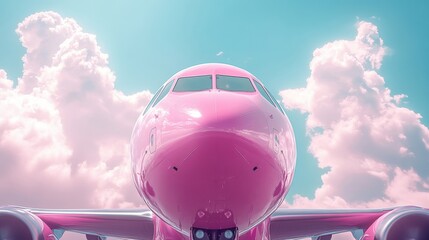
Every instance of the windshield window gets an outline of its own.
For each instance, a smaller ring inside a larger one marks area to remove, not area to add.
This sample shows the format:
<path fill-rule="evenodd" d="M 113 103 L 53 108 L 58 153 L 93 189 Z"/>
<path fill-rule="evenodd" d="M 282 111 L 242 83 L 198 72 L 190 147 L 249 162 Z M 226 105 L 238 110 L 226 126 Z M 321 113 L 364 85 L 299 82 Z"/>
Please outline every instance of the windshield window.
<path fill-rule="evenodd" d="M 153 106 L 154 106 L 162 100 L 169 92 L 174 81 L 170 81 L 165 87 L 159 95 L 159 96 L 153 104 Z"/>
<path fill-rule="evenodd" d="M 163 86 L 161 86 L 152 98 L 146 107 L 144 111 L 143 115 L 150 109 L 153 103 L 157 98 L 163 88 Z"/>
<path fill-rule="evenodd" d="M 265 88 L 267 92 L 270 96 L 279 110 L 285 115 L 285 112 L 282 106 L 281 105 L 275 98 L 268 90 L 268 89 Z"/>
<path fill-rule="evenodd" d="M 185 92 L 202 91 L 212 89 L 212 76 L 210 75 L 205 75 L 203 76 L 183 77 L 178 79 L 176 84 L 173 90 L 173 92 Z"/>
<path fill-rule="evenodd" d="M 274 106 L 275 106 L 275 104 L 271 99 L 267 93 L 264 88 L 258 81 L 254 81 L 255 84 L 258 90 L 263 97 Z"/>
<path fill-rule="evenodd" d="M 249 78 L 243 77 L 228 76 L 222 75 L 216 75 L 216 88 L 219 89 L 227 91 L 242 92 L 255 92 L 255 90 Z"/>

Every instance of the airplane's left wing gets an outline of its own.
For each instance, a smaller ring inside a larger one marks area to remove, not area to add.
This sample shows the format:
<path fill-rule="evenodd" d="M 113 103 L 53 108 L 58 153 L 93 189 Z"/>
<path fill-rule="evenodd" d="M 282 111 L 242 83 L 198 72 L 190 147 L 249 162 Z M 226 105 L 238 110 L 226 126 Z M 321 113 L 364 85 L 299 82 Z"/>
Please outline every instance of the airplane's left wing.
<path fill-rule="evenodd" d="M 411 206 L 406 206 L 390 209 L 342 210 L 309 210 L 287 209 L 279 209 L 270 217 L 270 239 L 275 240 L 294 239 L 308 237 L 319 240 L 331 239 L 332 235 L 343 232 L 352 232 L 355 239 L 369 240 L 412 239 L 420 240 L 429 239 L 429 210 L 423 208 Z"/>
<path fill-rule="evenodd" d="M 71 231 L 81 233 L 86 235 L 88 239 L 102 239 L 107 236 L 134 239 L 153 240 L 154 228 L 152 213 L 150 210 L 55 210 L 35 209 L 12 206 L 0 208 L 0 239 L 59 239 L 65 231 Z"/>

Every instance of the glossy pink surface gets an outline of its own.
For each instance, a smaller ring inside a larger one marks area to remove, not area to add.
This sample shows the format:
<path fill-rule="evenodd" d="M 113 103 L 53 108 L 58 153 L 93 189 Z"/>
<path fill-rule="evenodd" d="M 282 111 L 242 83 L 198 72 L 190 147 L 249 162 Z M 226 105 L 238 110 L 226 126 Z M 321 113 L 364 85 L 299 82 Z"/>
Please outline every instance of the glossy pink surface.
<path fill-rule="evenodd" d="M 171 92 L 155 106 L 140 116 L 134 128 L 131 141 L 134 178 L 138 191 L 157 216 L 184 234 L 188 234 L 192 227 L 208 229 L 220 229 L 238 227 L 240 233 L 247 231 L 267 218 L 282 202 L 290 186 L 295 166 L 295 142 L 291 126 L 287 117 L 260 95 L 259 91 L 251 92 L 232 92 L 215 89 L 215 74 L 245 77 L 253 80 L 257 78 L 244 70 L 224 64 L 204 64 L 183 70 L 170 79 L 174 81 L 181 77 L 204 75 L 213 75 L 213 89 L 199 92 Z"/>

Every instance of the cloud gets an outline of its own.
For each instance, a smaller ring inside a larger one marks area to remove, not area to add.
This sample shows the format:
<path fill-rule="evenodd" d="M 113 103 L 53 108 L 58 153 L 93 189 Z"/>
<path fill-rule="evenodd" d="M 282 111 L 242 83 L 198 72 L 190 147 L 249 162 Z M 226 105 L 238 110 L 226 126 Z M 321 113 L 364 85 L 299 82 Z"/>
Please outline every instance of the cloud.
<path fill-rule="evenodd" d="M 356 39 L 333 41 L 314 51 L 310 66 L 311 74 L 307 81 L 306 88 L 281 90 L 284 105 L 289 109 L 296 109 L 307 114 L 306 126 L 311 142 L 308 150 L 317 159 L 319 167 L 329 169 L 322 177 L 322 186 L 315 191 L 315 198 L 311 199 L 297 194 L 290 206 L 319 208 L 324 207 L 381 207 L 411 204 L 429 207 L 429 189 L 429 129 L 421 123 L 421 115 L 401 105 L 401 101 L 406 95 L 392 95 L 384 79 L 378 72 L 386 53 L 386 49 L 375 25 L 368 22 L 358 22 Z"/>
<path fill-rule="evenodd" d="M 94 35 L 86 33 L 73 19 L 65 18 L 54 12 L 41 12 L 30 16 L 20 23 L 16 31 L 26 52 L 23 58 L 23 74 L 14 88 L 12 81 L 7 79 L 6 70 L 0 70 L 0 190 L 2 194 L 0 205 L 11 204 L 35 207 L 58 208 L 100 208 L 137 207 L 142 203 L 132 184 L 130 169 L 129 150 L 129 137 L 135 120 L 147 103 L 152 94 L 148 90 L 131 95 L 126 95 L 114 87 L 115 76 L 108 64 L 108 56 L 101 52 Z"/>
<path fill-rule="evenodd" d="M 2 69 L 0 69 L 0 89 L 11 89 L 13 86 L 13 81 L 9 80 L 7 77 L 7 72 Z"/>

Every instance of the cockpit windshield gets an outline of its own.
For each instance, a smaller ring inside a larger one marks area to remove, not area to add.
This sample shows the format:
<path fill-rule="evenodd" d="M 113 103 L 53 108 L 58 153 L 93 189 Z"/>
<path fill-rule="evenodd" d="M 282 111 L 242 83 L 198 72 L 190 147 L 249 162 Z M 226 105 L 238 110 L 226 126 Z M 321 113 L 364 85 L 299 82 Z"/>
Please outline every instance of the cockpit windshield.
<path fill-rule="evenodd" d="M 202 91 L 212 89 L 212 76 L 210 75 L 202 75 L 204 76 L 183 77 L 178 79 L 175 86 L 173 90 L 173 92 L 187 92 Z"/>
<path fill-rule="evenodd" d="M 237 92 L 255 92 L 255 90 L 249 78 L 245 77 L 228 76 L 224 75 L 216 75 L 216 88 L 221 90 Z"/>
<path fill-rule="evenodd" d="M 216 89 L 227 91 L 236 92 L 256 92 L 256 91 L 250 79 L 246 77 L 231 76 L 223 75 L 216 75 Z M 188 92 L 203 91 L 207 90 L 212 89 L 212 75 L 203 75 L 201 76 L 184 77 L 177 79 L 176 83 L 173 89 L 173 92 Z"/>

